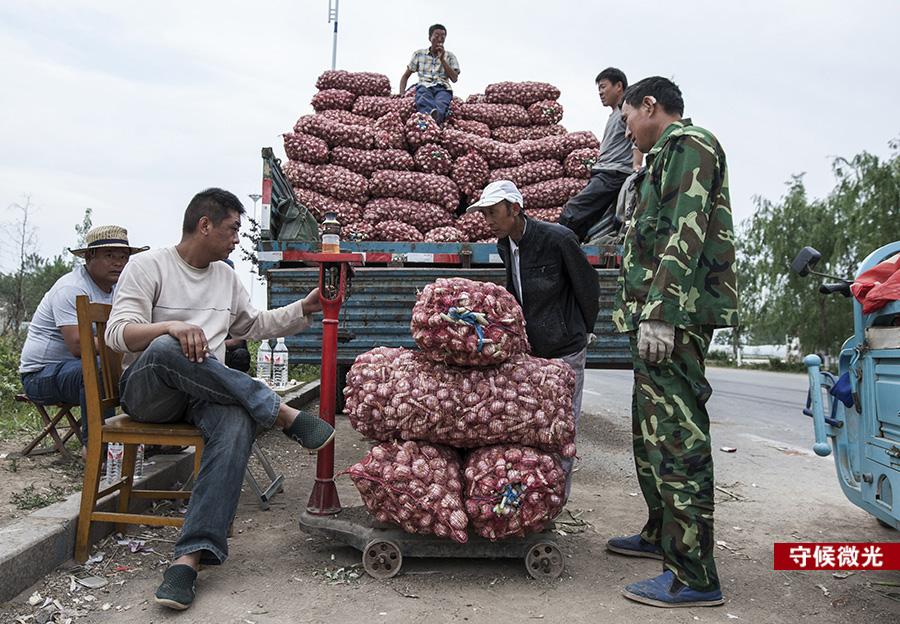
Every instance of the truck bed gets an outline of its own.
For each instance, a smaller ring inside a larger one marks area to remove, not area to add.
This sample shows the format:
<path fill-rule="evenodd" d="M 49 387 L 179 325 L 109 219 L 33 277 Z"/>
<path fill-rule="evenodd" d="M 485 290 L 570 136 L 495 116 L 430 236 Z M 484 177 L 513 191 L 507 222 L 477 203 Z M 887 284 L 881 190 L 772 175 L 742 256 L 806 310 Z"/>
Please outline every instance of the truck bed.
<path fill-rule="evenodd" d="M 439 278 L 459 277 L 504 284 L 505 273 L 494 244 L 457 243 L 341 242 L 341 251 L 366 254 L 366 266 L 356 267 L 349 296 L 342 308 L 339 327 L 338 366 L 347 368 L 359 354 L 378 346 L 416 348 L 409 327 L 416 291 Z M 598 272 L 600 283 L 600 312 L 594 331 L 598 340 L 588 348 L 587 364 L 588 368 L 631 368 L 631 360 L 627 337 L 616 332 L 611 321 L 618 271 L 614 266 L 622 251 L 616 248 L 584 247 L 585 253 Z M 267 276 L 269 308 L 282 307 L 302 297 L 318 284 L 318 268 L 306 266 L 297 260 L 299 253 L 317 251 L 318 243 L 264 240 L 259 242 L 258 252 L 261 273 Z M 287 339 L 291 363 L 319 364 L 321 359 L 321 324 L 314 324 L 310 329 Z"/>

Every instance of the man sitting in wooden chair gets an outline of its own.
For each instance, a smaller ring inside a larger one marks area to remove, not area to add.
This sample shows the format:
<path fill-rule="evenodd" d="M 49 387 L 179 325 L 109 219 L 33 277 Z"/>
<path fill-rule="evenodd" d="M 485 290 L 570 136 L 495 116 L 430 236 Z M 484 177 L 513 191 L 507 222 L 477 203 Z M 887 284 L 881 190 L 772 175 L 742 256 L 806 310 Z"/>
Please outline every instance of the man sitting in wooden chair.
<path fill-rule="evenodd" d="M 198 193 L 186 207 L 180 244 L 145 253 L 127 266 L 120 279 L 106 331 L 106 342 L 115 350 L 125 353 L 120 388 L 121 405 L 134 421 L 161 423 L 187 421 L 200 429 L 205 443 L 199 474 L 193 489 L 182 530 L 174 549 L 174 559 L 156 593 L 156 601 L 171 608 L 186 609 L 192 604 L 198 564 L 221 564 L 227 557 L 227 532 L 236 510 L 256 428 L 277 426 L 306 449 L 319 450 L 331 442 L 335 429 L 318 417 L 289 407 L 264 383 L 224 365 L 226 334 L 238 338 L 261 339 L 295 334 L 309 325 L 309 315 L 322 309 L 317 288 L 302 300 L 275 310 L 260 311 L 254 308 L 236 273 L 224 261 L 238 244 L 243 206 L 234 194 L 216 187 Z"/>
<path fill-rule="evenodd" d="M 126 229 L 115 224 L 90 229 L 85 236 L 85 247 L 69 250 L 75 255 L 84 259 L 84 263 L 59 279 L 43 297 L 33 316 L 22 351 L 19 370 L 25 394 L 34 403 L 42 405 L 66 403 L 81 406 L 82 423 L 81 428 L 82 446 L 87 442 L 87 423 L 75 297 L 86 294 L 95 303 L 111 303 L 116 283 L 130 256 L 150 248 L 130 246 Z"/>

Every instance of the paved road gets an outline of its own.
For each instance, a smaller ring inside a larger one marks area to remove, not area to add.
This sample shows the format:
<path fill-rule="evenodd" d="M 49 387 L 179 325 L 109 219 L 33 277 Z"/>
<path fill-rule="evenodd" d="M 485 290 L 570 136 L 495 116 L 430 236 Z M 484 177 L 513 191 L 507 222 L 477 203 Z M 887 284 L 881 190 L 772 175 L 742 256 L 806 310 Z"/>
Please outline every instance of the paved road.
<path fill-rule="evenodd" d="M 806 375 L 710 367 L 707 375 L 714 391 L 708 405 L 713 425 L 713 431 L 719 445 L 740 446 L 736 443 L 740 438 L 749 439 L 767 438 L 771 442 L 810 451 L 813 441 L 812 421 L 801 413 L 805 403 L 808 383 Z M 585 376 L 584 411 L 613 411 L 623 418 L 630 414 L 633 371 L 607 370 L 588 370 Z M 733 433 L 738 439 L 731 439 Z"/>

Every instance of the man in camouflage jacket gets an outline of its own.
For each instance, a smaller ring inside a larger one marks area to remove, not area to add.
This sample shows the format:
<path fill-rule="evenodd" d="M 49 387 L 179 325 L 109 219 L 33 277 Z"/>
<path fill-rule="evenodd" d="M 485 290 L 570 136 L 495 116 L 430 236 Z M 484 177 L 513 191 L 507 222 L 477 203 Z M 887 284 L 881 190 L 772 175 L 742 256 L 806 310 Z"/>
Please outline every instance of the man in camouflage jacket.
<path fill-rule="evenodd" d="M 712 391 L 705 377 L 704 361 L 714 328 L 737 324 L 737 292 L 734 272 L 735 250 L 725 154 L 714 135 L 682 118 L 683 102 L 679 88 L 666 78 L 650 77 L 628 88 L 622 113 L 631 138 L 647 158 L 647 164 L 627 226 L 618 302 L 613 318 L 618 330 L 629 333 L 634 364 L 633 423 L 633 448 L 640 485 L 650 515 L 640 535 L 610 539 L 607 547 L 615 553 L 663 559 L 664 571 L 660 576 L 626 586 L 625 597 L 654 606 L 709 606 L 723 603 L 713 555 L 714 480 L 708 415 L 705 405 Z"/>

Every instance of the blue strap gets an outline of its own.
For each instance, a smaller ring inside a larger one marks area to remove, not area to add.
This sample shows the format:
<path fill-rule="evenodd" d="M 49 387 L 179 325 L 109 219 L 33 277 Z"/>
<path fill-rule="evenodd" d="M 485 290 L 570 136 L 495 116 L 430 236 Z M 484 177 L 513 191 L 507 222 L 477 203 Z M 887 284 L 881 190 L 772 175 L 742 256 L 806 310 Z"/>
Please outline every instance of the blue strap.
<path fill-rule="evenodd" d="M 470 311 L 460 314 L 455 307 L 451 307 L 448 311 L 448 316 L 453 320 L 462 322 L 473 327 L 478 338 L 478 345 L 477 350 L 479 353 L 482 351 L 484 338 L 484 332 L 482 327 L 477 320 L 474 313 Z"/>
<path fill-rule="evenodd" d="M 518 510 L 522 502 L 522 496 L 527 487 L 518 483 L 516 484 L 507 484 L 502 491 L 500 502 L 495 505 L 492 511 L 498 516 L 507 515 Z"/>

